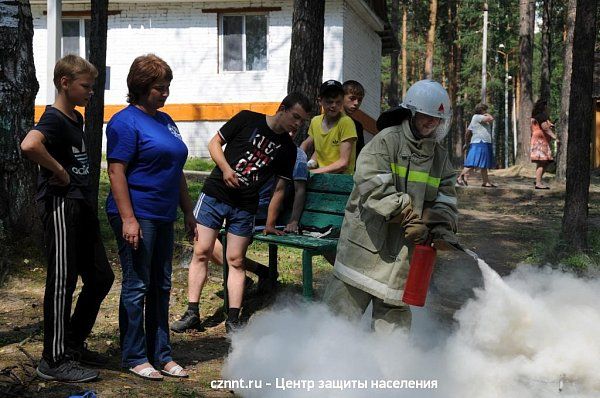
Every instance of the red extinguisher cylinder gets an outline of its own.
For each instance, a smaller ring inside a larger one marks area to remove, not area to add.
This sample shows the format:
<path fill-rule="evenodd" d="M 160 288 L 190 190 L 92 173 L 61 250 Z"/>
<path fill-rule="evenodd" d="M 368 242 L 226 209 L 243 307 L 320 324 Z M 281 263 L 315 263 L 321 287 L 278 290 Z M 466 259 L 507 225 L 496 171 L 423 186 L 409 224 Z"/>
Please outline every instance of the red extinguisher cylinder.
<path fill-rule="evenodd" d="M 433 270 L 436 257 L 436 249 L 430 244 L 417 244 L 414 248 L 410 263 L 409 271 L 405 286 L 402 301 L 407 304 L 421 307 L 425 305 L 426 298 Z"/>

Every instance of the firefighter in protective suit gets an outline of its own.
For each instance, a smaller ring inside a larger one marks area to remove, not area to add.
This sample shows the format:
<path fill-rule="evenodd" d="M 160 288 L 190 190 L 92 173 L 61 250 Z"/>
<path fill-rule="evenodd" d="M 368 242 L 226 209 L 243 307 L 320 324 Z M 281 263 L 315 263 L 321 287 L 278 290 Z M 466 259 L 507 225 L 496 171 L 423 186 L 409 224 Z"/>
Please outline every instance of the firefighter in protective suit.
<path fill-rule="evenodd" d="M 438 249 L 446 249 L 458 242 L 455 234 L 457 229 L 457 201 L 455 188 L 456 176 L 445 149 L 440 143 L 448 131 L 451 119 L 451 107 L 447 92 L 438 82 L 423 79 L 411 86 L 400 106 L 381 115 L 377 123 L 380 131 L 364 148 L 358 158 L 354 180 L 355 184 L 346 207 L 338 245 L 333 277 L 326 289 L 324 300 L 333 312 L 354 320 L 360 319 L 369 304 L 373 300 L 373 326 L 376 332 L 389 331 L 397 327 L 410 328 L 411 314 L 407 305 L 402 302 L 403 290 L 408 272 L 410 255 L 415 243 L 422 243 L 431 238 Z"/>

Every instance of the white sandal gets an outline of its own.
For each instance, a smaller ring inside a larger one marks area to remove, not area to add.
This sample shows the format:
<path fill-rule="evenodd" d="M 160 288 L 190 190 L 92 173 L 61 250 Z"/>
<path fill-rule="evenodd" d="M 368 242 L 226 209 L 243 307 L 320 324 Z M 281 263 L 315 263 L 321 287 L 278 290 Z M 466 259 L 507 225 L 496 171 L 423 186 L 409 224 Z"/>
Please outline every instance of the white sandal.
<path fill-rule="evenodd" d="M 188 378 L 189 376 L 185 371 L 180 365 L 175 365 L 170 368 L 170 370 L 162 369 L 161 368 L 161 373 L 166 376 L 178 378 Z"/>
<path fill-rule="evenodd" d="M 153 373 L 158 373 L 158 372 L 154 367 L 150 366 L 137 371 L 133 368 L 129 368 L 129 372 L 141 378 L 148 380 L 159 381 L 164 379 L 162 375 L 152 376 L 150 375 Z"/>

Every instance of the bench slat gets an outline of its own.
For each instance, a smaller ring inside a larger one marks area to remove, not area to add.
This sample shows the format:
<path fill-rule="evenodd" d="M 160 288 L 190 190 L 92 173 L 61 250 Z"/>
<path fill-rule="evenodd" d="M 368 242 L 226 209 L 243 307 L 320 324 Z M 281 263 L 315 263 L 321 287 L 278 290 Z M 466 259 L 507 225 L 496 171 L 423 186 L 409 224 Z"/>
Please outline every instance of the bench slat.
<path fill-rule="evenodd" d="M 334 193 L 346 195 L 350 195 L 354 184 L 352 175 L 328 174 L 314 174 L 310 177 L 307 188 L 309 192 L 313 191 L 322 192 Z"/>
<path fill-rule="evenodd" d="M 348 197 L 347 195 L 314 192 L 310 192 L 306 197 L 304 210 L 318 213 L 321 212 L 332 214 L 343 215 Z"/>
<path fill-rule="evenodd" d="M 325 251 L 334 250 L 337 245 L 337 239 L 315 238 L 307 236 L 288 234 L 280 236 L 274 235 L 269 235 L 255 234 L 253 240 L 302 249 Z"/>
<path fill-rule="evenodd" d="M 334 215 L 322 213 L 317 213 L 305 210 L 302 214 L 300 222 L 301 225 L 319 227 L 319 228 L 324 227 L 329 225 L 333 225 L 334 227 L 341 228 L 343 216 L 339 215 Z"/>

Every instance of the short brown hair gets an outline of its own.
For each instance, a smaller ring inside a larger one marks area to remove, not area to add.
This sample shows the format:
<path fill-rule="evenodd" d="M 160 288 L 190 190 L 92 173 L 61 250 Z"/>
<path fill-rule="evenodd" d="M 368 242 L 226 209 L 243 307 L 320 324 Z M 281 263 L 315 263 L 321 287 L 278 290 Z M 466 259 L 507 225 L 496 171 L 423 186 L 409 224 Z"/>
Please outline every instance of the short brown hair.
<path fill-rule="evenodd" d="M 70 79 L 75 79 L 80 75 L 88 74 L 95 79 L 98 75 L 98 72 L 95 66 L 86 60 L 74 54 L 69 54 L 58 60 L 54 68 L 53 82 L 57 90 L 60 90 L 60 81 L 62 77 L 66 77 Z"/>
<path fill-rule="evenodd" d="M 280 105 L 279 109 L 285 110 L 293 108 L 297 103 L 301 106 L 305 112 L 310 113 L 312 109 L 312 105 L 308 99 L 305 95 L 299 92 L 292 92 L 285 97 L 282 101 Z"/>
<path fill-rule="evenodd" d="M 487 105 L 483 103 L 480 103 L 475 106 L 474 111 L 475 114 L 483 114 L 487 112 L 488 108 L 488 106 Z"/>
<path fill-rule="evenodd" d="M 364 97 L 365 95 L 365 90 L 362 84 L 355 80 L 348 80 L 343 83 L 343 85 L 344 95 L 353 94 L 360 97 Z"/>
<path fill-rule="evenodd" d="M 157 80 L 164 79 L 170 82 L 173 78 L 172 70 L 164 60 L 153 54 L 147 54 L 136 58 L 133 62 L 130 68 L 127 79 L 128 92 L 127 97 L 127 102 L 134 104 L 138 103 L 141 97 L 149 93 L 152 86 Z"/>

